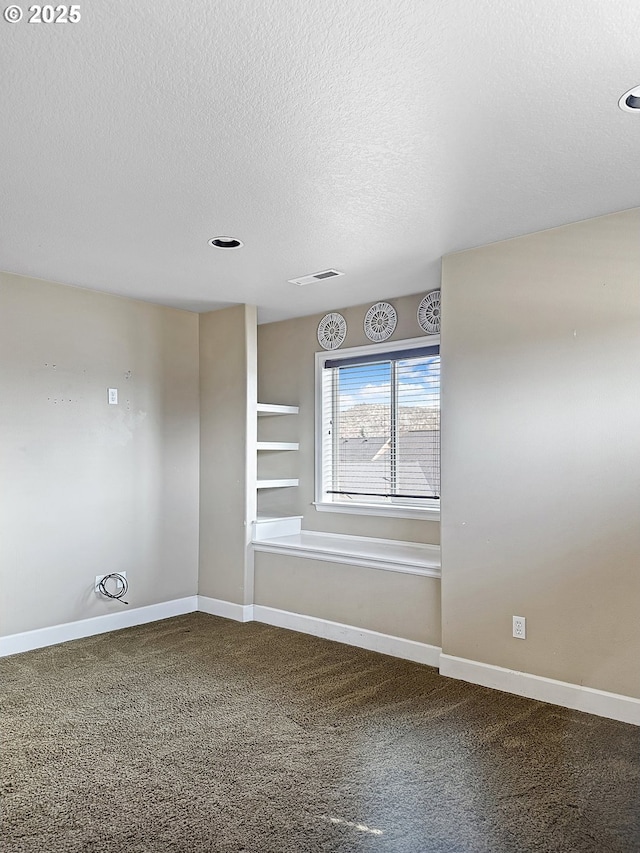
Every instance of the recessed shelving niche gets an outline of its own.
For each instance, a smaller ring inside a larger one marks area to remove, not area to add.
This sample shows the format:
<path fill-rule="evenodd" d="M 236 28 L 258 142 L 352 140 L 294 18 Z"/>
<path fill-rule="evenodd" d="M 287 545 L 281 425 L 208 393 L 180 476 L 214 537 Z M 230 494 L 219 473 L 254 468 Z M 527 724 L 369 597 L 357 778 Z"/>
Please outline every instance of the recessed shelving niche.
<path fill-rule="evenodd" d="M 291 415 L 296 415 L 300 412 L 297 406 L 262 403 L 257 403 L 257 417 L 265 417 Z M 258 490 L 294 487 L 299 486 L 299 480 L 295 478 L 267 478 L 258 479 L 256 485 Z M 260 441 L 256 442 L 256 451 L 299 451 L 299 442 L 271 441 Z"/>

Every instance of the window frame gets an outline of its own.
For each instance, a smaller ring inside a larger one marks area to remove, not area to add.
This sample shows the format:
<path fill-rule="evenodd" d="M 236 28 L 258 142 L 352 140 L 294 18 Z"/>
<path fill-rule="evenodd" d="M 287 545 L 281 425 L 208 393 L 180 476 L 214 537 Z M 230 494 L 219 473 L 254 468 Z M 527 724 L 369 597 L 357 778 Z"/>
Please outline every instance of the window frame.
<path fill-rule="evenodd" d="M 327 499 L 327 492 L 323 477 L 323 448 L 324 444 L 323 425 L 323 384 L 322 379 L 325 362 L 336 359 L 390 353 L 403 349 L 409 350 L 429 346 L 440 346 L 440 335 L 434 335 L 353 347 L 336 350 L 323 350 L 315 353 L 315 439 L 314 443 L 315 465 L 315 499 L 313 503 L 317 511 L 345 513 L 364 515 L 440 520 L 440 500 L 425 499 L 422 505 L 395 503 L 391 504 L 371 503 L 364 501 L 335 502 Z"/>

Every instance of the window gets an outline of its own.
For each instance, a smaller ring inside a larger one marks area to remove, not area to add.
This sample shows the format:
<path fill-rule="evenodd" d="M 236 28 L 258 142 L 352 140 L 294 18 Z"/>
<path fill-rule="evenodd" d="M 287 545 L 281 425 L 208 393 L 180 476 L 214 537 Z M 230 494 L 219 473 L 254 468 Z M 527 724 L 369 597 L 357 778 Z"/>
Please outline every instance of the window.
<path fill-rule="evenodd" d="M 365 512 L 406 516 L 423 515 L 439 510 L 440 486 L 440 359 L 438 338 L 431 338 L 317 353 L 317 483 L 316 508 L 325 510 Z"/>

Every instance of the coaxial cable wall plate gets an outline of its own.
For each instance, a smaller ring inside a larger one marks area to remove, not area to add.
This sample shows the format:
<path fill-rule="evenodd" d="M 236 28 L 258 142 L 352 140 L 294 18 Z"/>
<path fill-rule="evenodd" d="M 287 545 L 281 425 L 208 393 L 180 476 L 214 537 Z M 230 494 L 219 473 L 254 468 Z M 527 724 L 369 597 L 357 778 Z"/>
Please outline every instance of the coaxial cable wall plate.
<path fill-rule="evenodd" d="M 111 576 L 111 580 L 108 582 L 110 591 L 117 593 L 124 588 L 124 583 L 118 581 L 116 575 L 123 577 L 126 581 L 127 575 L 126 571 L 121 571 L 123 572 L 101 574 L 96 576 L 94 589 L 97 595 L 102 595 L 99 589 L 99 585 L 103 578 Z"/>

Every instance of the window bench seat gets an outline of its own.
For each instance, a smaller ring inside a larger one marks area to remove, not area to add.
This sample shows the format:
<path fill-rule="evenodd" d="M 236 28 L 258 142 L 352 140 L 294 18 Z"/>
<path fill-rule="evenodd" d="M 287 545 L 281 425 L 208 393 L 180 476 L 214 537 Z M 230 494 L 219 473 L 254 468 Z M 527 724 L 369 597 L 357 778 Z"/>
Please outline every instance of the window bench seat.
<path fill-rule="evenodd" d="M 361 566 L 377 569 L 439 578 L 441 574 L 440 547 L 435 545 L 322 532 L 300 530 L 291 525 L 279 529 L 276 518 L 254 524 L 253 551 Z"/>

